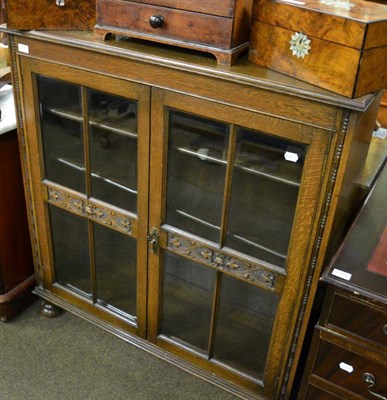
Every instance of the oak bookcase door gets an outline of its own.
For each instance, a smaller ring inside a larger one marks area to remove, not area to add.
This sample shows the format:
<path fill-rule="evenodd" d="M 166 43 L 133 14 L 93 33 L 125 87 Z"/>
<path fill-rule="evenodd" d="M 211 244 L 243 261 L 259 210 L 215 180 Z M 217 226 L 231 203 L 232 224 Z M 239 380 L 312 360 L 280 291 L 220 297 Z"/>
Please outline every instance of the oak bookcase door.
<path fill-rule="evenodd" d="M 262 386 L 264 394 L 272 393 L 281 363 L 281 355 L 284 348 L 290 324 L 289 306 L 295 302 L 295 286 L 302 276 L 301 266 L 307 254 L 314 213 L 317 207 L 318 193 L 329 137 L 324 131 L 287 122 L 268 116 L 184 95 L 152 88 L 151 159 L 149 233 L 149 286 L 148 337 L 157 344 L 229 379 L 249 387 Z"/>
<path fill-rule="evenodd" d="M 29 116 L 27 130 L 34 199 L 44 271 L 43 276 L 44 288 L 108 321 L 144 337 L 146 333 L 146 307 L 147 255 L 146 234 L 148 214 L 149 100 L 149 91 L 148 87 L 71 68 L 23 58 L 22 65 L 25 88 L 25 109 Z"/>

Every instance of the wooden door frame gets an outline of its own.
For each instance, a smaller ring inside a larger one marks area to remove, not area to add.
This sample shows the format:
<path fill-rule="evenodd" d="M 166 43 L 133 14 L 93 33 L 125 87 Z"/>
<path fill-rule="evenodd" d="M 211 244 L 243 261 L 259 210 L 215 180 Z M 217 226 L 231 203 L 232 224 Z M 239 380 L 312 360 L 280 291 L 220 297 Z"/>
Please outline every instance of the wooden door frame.
<path fill-rule="evenodd" d="M 161 231 L 161 227 L 164 217 L 166 194 L 167 153 L 168 139 L 168 125 L 166 109 L 171 108 L 203 117 L 241 126 L 300 143 L 308 147 L 289 246 L 286 276 L 273 328 L 262 392 L 268 397 L 275 391 L 276 381 L 281 370 L 281 360 L 286 357 L 288 333 L 292 331 L 292 317 L 294 310 L 298 308 L 300 300 L 298 293 L 302 289 L 303 265 L 308 265 L 309 250 L 313 242 L 312 233 L 319 205 L 319 194 L 324 174 L 324 169 L 332 132 L 295 122 L 282 120 L 278 118 L 200 98 L 161 89 L 152 88 L 151 125 L 150 207 L 148 230 L 155 228 L 160 232 L 160 243 L 162 248 L 167 246 L 167 240 Z M 162 264 L 163 250 L 156 254 L 149 254 L 148 339 L 157 344 L 158 328 L 161 316 L 160 312 L 162 301 Z M 184 356 L 208 370 L 198 357 L 190 356 L 184 351 Z M 230 379 L 227 371 L 223 376 Z M 173 351 L 173 346 L 168 346 L 168 350 Z"/>
<path fill-rule="evenodd" d="M 138 138 L 137 148 L 138 182 L 137 217 L 134 222 L 132 236 L 137 239 L 137 325 L 136 334 L 142 337 L 146 337 L 147 302 L 147 236 L 149 176 L 149 123 L 150 87 L 93 72 L 48 62 L 28 57 L 20 57 L 20 78 L 23 82 L 24 94 L 22 100 L 25 125 L 25 143 L 27 150 L 27 165 L 30 172 L 33 209 L 37 231 L 37 240 L 40 252 L 42 267 L 44 271 L 41 284 L 43 288 L 80 306 L 93 310 L 89 303 L 54 283 L 54 273 L 52 247 L 50 237 L 49 218 L 47 208 L 49 186 L 43 183 L 44 176 L 43 147 L 41 143 L 39 109 L 37 98 L 36 73 L 55 79 L 138 101 Z M 108 312 L 101 311 L 101 315 L 114 322 L 115 318 L 110 316 Z M 117 317 L 116 324 L 125 326 L 121 317 Z M 117 207 L 106 205 L 115 212 Z M 74 192 L 65 188 L 68 194 Z M 129 331 L 134 329 L 129 325 Z"/>

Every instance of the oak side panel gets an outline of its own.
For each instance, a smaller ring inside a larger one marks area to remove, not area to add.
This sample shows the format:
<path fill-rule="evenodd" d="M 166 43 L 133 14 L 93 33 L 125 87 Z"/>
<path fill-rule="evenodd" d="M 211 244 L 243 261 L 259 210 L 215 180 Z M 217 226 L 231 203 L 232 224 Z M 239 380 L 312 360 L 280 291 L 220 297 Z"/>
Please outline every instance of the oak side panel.
<path fill-rule="evenodd" d="M 354 113 L 353 116 L 354 123 L 352 132 L 345 149 L 345 165 L 342 170 L 344 173 L 340 190 L 336 197 L 337 203 L 332 229 L 335 234 L 331 237 L 325 258 L 327 260 L 333 255 L 345 233 L 352 218 L 364 198 L 364 190 L 358 183 L 358 179 L 362 173 L 368 153 L 372 137 L 375 122 L 379 107 L 379 104 L 382 94 L 381 92 L 365 113 Z"/>
<path fill-rule="evenodd" d="M 336 205 L 336 194 L 340 189 L 342 174 L 340 167 L 345 139 L 350 131 L 349 127 L 351 120 L 349 112 L 340 112 L 336 121 L 337 125 L 332 136 L 331 141 L 325 162 L 317 208 L 312 229 L 309 233 L 311 240 L 305 262 L 299 286 L 296 290 L 299 303 L 294 308 L 289 304 L 292 314 L 290 335 L 283 353 L 287 360 L 282 363 L 282 370 L 281 374 L 284 378 L 277 390 L 278 398 L 289 396 L 296 371 L 304 337 L 308 323 L 308 318 L 310 314 L 313 302 L 310 300 L 314 298 L 322 266 L 325 250 L 330 236 L 332 220 Z"/>

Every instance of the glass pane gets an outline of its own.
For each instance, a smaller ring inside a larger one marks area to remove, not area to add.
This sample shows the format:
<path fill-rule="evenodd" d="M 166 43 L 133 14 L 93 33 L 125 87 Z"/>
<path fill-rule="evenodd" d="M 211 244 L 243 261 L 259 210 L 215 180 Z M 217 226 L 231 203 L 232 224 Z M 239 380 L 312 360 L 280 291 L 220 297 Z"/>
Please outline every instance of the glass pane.
<path fill-rule="evenodd" d="M 109 308 L 113 307 L 133 316 L 136 316 L 136 240 L 117 232 L 94 223 L 94 240 L 95 264 L 97 284 L 97 298 Z"/>
<path fill-rule="evenodd" d="M 137 197 L 137 103 L 130 100 L 93 90 L 88 90 L 88 102 L 90 137 L 90 159 L 92 186 L 92 196 L 111 204 L 133 212 L 137 211 L 136 201 Z"/>
<path fill-rule="evenodd" d="M 262 290 L 249 284 L 223 274 L 219 305 L 214 352 L 214 358 L 261 379 L 263 378 L 274 319 L 279 299 L 277 295 Z"/>
<path fill-rule="evenodd" d="M 82 113 L 80 87 L 69 83 L 41 76 L 37 76 L 38 93 L 40 114 L 40 120 L 45 170 L 45 178 L 80 192 L 85 193 L 85 168 L 84 157 Z"/>
<path fill-rule="evenodd" d="M 81 291 L 86 295 L 91 293 L 91 281 L 89 251 L 88 232 L 88 221 L 54 206 L 49 205 L 52 241 L 56 281 L 61 284 L 74 288 L 77 292 Z"/>
<path fill-rule="evenodd" d="M 163 311 L 162 334 L 176 338 L 192 346 L 205 352 L 208 352 L 208 345 L 210 329 L 212 301 L 216 272 L 209 268 L 203 267 L 195 263 L 168 252 L 166 252 L 164 260 L 164 288 Z"/>
<path fill-rule="evenodd" d="M 276 265 L 285 267 L 288 248 L 298 195 L 306 149 L 304 146 L 249 130 L 239 129 L 238 134 L 237 149 L 233 175 L 226 246 Z"/>
<path fill-rule="evenodd" d="M 171 225 L 215 242 L 219 242 L 221 217 L 222 213 L 224 185 L 227 161 L 228 126 L 217 122 L 177 112 L 171 110 L 169 125 L 169 146 L 168 169 L 166 222 Z"/>

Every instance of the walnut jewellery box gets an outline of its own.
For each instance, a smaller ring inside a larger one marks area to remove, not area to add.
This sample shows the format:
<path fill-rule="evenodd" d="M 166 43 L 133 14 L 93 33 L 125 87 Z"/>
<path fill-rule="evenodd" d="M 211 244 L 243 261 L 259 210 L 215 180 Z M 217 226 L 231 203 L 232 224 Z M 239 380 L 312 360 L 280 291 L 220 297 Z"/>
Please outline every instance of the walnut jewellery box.
<path fill-rule="evenodd" d="M 348 97 L 358 97 L 378 90 L 387 86 L 387 5 L 364 0 L 257 0 L 254 4 L 249 61 L 280 72 Z"/>

